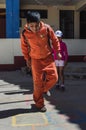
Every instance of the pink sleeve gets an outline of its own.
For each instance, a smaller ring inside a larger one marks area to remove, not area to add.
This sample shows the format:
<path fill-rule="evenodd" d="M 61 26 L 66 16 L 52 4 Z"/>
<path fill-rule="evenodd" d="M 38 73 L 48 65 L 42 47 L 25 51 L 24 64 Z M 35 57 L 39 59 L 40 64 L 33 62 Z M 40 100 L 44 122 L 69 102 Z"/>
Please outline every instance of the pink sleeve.
<path fill-rule="evenodd" d="M 64 42 L 64 46 L 65 58 L 66 62 L 68 59 L 68 52 L 66 44 Z"/>

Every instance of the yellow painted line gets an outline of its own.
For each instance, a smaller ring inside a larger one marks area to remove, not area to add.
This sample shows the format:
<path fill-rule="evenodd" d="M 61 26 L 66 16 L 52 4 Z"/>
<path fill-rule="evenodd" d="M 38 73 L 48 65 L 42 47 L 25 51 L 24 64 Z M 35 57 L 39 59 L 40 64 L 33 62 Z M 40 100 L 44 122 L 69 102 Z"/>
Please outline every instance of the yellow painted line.
<path fill-rule="evenodd" d="M 12 126 L 15 126 L 16 123 L 16 119 L 14 115 L 12 118 Z"/>
<path fill-rule="evenodd" d="M 49 124 L 48 119 L 47 119 L 45 114 L 41 113 L 44 119 L 46 124 Z"/>
<path fill-rule="evenodd" d="M 30 115 L 28 114 L 20 114 L 12 117 L 12 125 L 13 127 L 22 126 L 44 126 L 49 124 L 48 119 L 47 119 L 45 114 L 44 113 L 40 113 L 42 116 L 44 120 L 44 123 L 39 124 L 41 123 L 32 124 L 34 123 L 28 124 L 17 124 L 16 120 L 17 118 L 17 117 L 26 115 Z M 31 115 L 33 115 L 32 113 Z M 23 118 L 23 117 L 22 116 L 22 118 Z"/>

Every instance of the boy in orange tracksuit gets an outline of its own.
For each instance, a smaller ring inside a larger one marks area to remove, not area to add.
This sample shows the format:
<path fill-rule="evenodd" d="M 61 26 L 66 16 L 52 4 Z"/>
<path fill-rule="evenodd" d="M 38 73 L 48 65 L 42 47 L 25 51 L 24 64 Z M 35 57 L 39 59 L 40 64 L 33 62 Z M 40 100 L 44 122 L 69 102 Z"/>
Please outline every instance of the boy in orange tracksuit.
<path fill-rule="evenodd" d="M 27 14 L 26 18 L 27 22 L 21 35 L 21 46 L 22 52 L 27 63 L 28 67 L 31 67 L 33 79 L 34 86 L 33 97 L 36 106 L 41 112 L 45 112 L 47 110 L 44 104 L 44 101 L 43 94 L 48 92 L 49 95 L 49 90 L 55 85 L 58 79 L 57 71 L 56 68 L 53 57 L 52 56 L 52 50 L 49 45 L 48 40 L 48 34 L 51 40 L 52 40 L 52 44 L 53 46 L 56 50 L 58 57 L 61 58 L 61 56 L 59 52 L 60 48 L 60 45 L 57 38 L 54 33 L 54 32 L 50 26 L 45 24 L 41 21 L 40 20 L 40 14 L 37 12 L 32 12 L 28 11 Z M 47 27 L 50 30 L 48 31 L 47 32 Z"/>

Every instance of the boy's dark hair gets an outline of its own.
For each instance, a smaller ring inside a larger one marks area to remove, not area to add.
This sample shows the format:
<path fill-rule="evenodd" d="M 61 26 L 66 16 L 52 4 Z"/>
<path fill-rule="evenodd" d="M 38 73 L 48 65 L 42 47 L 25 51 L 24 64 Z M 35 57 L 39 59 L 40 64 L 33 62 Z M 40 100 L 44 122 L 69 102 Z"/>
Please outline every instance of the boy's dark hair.
<path fill-rule="evenodd" d="M 40 16 L 39 12 L 34 12 L 28 11 L 26 17 L 27 23 L 36 22 L 40 22 Z"/>

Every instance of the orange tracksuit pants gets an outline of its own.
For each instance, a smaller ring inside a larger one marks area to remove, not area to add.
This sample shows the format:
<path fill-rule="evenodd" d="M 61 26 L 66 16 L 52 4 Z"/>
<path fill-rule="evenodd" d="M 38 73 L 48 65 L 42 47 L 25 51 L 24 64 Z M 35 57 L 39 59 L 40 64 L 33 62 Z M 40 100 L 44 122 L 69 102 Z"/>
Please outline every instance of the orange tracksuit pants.
<path fill-rule="evenodd" d="M 40 108 L 44 106 L 44 100 L 43 96 L 44 92 L 46 92 L 53 87 L 56 83 L 58 79 L 57 71 L 56 68 L 55 63 L 53 59 L 52 55 L 50 55 L 45 59 L 33 59 L 32 57 L 31 62 L 32 69 L 33 79 L 34 89 L 33 94 L 33 98 L 37 107 Z"/>

